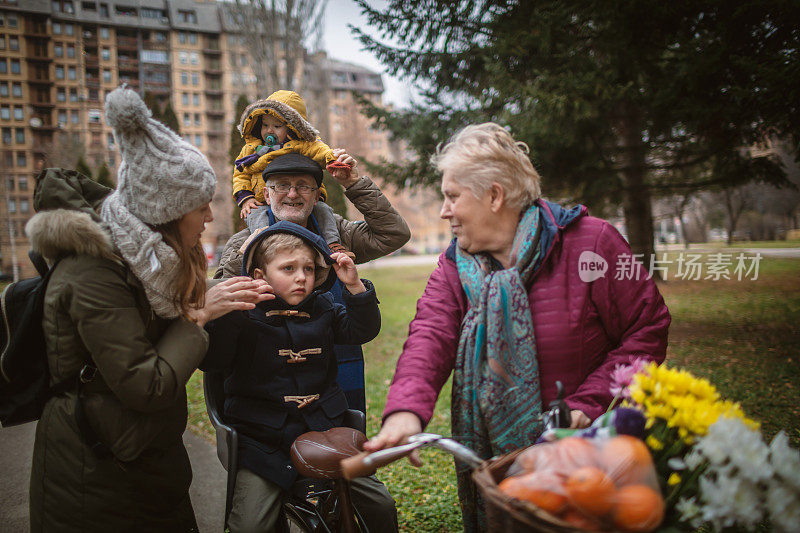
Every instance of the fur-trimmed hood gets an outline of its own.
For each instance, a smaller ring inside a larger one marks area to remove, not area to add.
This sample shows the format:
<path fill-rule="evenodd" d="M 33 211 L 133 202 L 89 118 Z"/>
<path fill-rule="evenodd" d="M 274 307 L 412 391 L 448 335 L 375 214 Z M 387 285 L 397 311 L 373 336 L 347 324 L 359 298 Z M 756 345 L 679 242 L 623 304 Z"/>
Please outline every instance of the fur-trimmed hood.
<path fill-rule="evenodd" d="M 113 246 L 109 234 L 86 213 L 69 209 L 55 209 L 38 213 L 31 218 L 26 225 L 25 231 L 31 243 L 31 248 L 50 261 L 68 255 L 87 255 L 97 257 L 114 258 Z"/>
<path fill-rule="evenodd" d="M 260 139 L 260 132 L 253 131 L 254 125 L 260 122 L 260 117 L 266 114 L 270 114 L 285 122 L 291 131 L 301 140 L 314 142 L 319 136 L 319 132 L 308 122 L 305 102 L 297 92 L 285 90 L 280 90 L 273 93 L 267 98 L 252 103 L 246 107 L 241 116 L 238 128 L 246 142 L 252 142 Z"/>
<path fill-rule="evenodd" d="M 42 171 L 36 178 L 34 197 L 34 209 L 38 212 L 26 224 L 25 231 L 31 242 L 32 249 L 51 261 L 66 255 L 87 255 L 99 257 L 115 257 L 114 248 L 109 232 L 105 228 L 98 214 L 99 209 L 111 190 L 75 171 L 56 168 L 49 168 Z"/>

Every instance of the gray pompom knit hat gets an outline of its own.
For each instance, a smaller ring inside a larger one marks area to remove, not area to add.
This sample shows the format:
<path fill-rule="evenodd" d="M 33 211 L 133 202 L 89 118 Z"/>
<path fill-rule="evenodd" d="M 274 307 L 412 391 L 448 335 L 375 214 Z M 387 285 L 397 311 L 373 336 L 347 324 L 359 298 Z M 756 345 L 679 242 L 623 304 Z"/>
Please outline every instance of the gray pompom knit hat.
<path fill-rule="evenodd" d="M 106 121 L 114 130 L 114 135 L 122 157 L 118 172 L 116 193 L 121 203 L 136 217 L 147 224 L 158 225 L 177 219 L 211 201 L 216 188 L 216 176 L 206 157 L 197 149 L 164 125 L 151 118 L 151 112 L 136 92 L 123 86 L 108 94 L 105 104 Z"/>

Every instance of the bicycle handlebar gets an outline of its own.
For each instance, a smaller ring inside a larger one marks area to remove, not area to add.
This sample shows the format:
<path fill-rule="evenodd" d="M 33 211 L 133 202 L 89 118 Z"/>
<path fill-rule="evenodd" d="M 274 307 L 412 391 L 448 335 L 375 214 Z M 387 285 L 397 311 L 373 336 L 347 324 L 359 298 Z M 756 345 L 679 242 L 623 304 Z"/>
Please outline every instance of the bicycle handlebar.
<path fill-rule="evenodd" d="M 407 444 L 388 448 L 372 453 L 364 452 L 345 459 L 340 462 L 343 477 L 348 480 L 358 477 L 373 475 L 378 469 L 406 456 L 416 449 L 424 447 L 435 447 L 446 451 L 467 464 L 472 468 L 479 466 L 484 461 L 468 448 L 453 440 L 439 435 L 427 433 L 421 433 L 409 437 Z"/>

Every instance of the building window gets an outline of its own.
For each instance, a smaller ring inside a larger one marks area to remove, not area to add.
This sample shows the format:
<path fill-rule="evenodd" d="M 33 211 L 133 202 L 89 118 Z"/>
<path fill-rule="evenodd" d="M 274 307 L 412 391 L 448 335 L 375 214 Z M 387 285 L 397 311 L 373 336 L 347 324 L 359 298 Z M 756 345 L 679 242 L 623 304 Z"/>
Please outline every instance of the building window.
<path fill-rule="evenodd" d="M 25 132 L 24 128 L 16 128 L 15 131 L 15 139 L 16 143 L 20 144 L 24 144 L 25 142 Z"/>
<path fill-rule="evenodd" d="M 110 59 L 110 49 L 105 47 L 103 47 L 101 51 L 101 56 L 104 61 L 109 61 Z"/>
<path fill-rule="evenodd" d="M 14 109 L 14 119 L 19 121 L 24 120 L 24 111 L 22 106 L 15 106 Z"/>
<path fill-rule="evenodd" d="M 193 105 L 198 106 L 200 105 L 200 94 L 198 93 L 194 93 L 193 96 Z"/>
<path fill-rule="evenodd" d="M 235 67 L 237 62 L 236 54 L 233 52 L 231 52 L 229 58 L 231 66 Z"/>
<path fill-rule="evenodd" d="M 135 7 L 129 6 L 115 5 L 115 11 L 116 15 L 136 17 L 137 15 L 137 11 Z"/>
<path fill-rule="evenodd" d="M 14 176 L 11 176 L 7 178 L 7 190 L 12 191 L 14 190 L 15 186 L 15 181 L 13 177 Z"/>
<path fill-rule="evenodd" d="M 20 199 L 19 205 L 20 211 L 20 213 L 28 213 L 30 208 L 29 207 L 29 200 L 25 199 Z"/>
<path fill-rule="evenodd" d="M 200 126 L 201 124 L 201 117 L 200 113 L 194 113 L 194 123 L 196 126 Z"/>
<path fill-rule="evenodd" d="M 198 65 L 199 63 L 199 56 L 197 52 L 191 52 L 190 55 L 190 61 L 192 65 Z"/>
<path fill-rule="evenodd" d="M 13 82 L 12 85 L 12 96 L 15 97 L 21 98 L 23 96 L 21 83 L 17 82 Z"/>
<path fill-rule="evenodd" d="M 182 104 L 185 105 L 189 105 L 189 93 L 184 93 L 186 92 L 182 93 Z"/>
<path fill-rule="evenodd" d="M 57 101 L 60 102 L 66 102 L 66 89 L 64 88 L 57 88 Z M 62 75 L 63 73 L 63 67 L 62 69 Z"/>
<path fill-rule="evenodd" d="M 60 43 L 55 43 L 54 46 L 54 56 L 59 58 L 63 57 L 64 54 L 63 49 L 63 45 Z"/>
<path fill-rule="evenodd" d="M 102 114 L 100 109 L 89 109 L 87 113 L 87 118 L 90 123 L 101 123 L 101 118 Z"/>
<path fill-rule="evenodd" d="M 28 178 L 25 176 L 19 176 L 17 180 L 18 188 L 18 190 L 23 191 L 27 191 L 28 189 Z"/>
<path fill-rule="evenodd" d="M 105 18 L 109 18 L 109 11 L 108 4 L 102 3 L 100 5 L 100 15 Z"/>
<path fill-rule="evenodd" d="M 78 96 L 77 89 L 75 88 L 70 88 L 69 91 L 69 101 L 72 102 L 77 102 L 78 100 Z"/>
<path fill-rule="evenodd" d="M 0 35 L 0 50 L 5 50 L 6 48 L 6 46 L 5 35 Z"/>
<path fill-rule="evenodd" d="M 191 118 L 189 113 L 184 113 L 183 116 L 183 125 L 188 127 L 189 126 L 191 125 Z"/>
<path fill-rule="evenodd" d="M 1 106 L 0 107 L 0 119 L 5 120 L 10 120 L 11 116 L 11 111 L 9 106 L 5 105 Z"/>
<path fill-rule="evenodd" d="M 17 28 L 18 24 L 18 20 L 16 15 L 10 15 L 10 13 L 7 17 L 8 27 L 11 28 Z"/>
<path fill-rule="evenodd" d="M 58 121 L 59 125 L 66 125 L 67 121 L 67 112 L 64 110 L 59 110 L 58 113 Z"/>
<path fill-rule="evenodd" d="M 197 44 L 198 40 L 197 34 L 195 33 L 189 33 L 188 36 L 189 44 Z"/>
<path fill-rule="evenodd" d="M 153 37 L 156 42 L 166 42 L 167 40 L 167 34 L 163 32 L 153 32 Z"/>
<path fill-rule="evenodd" d="M 106 27 L 101 27 L 100 30 L 100 37 L 103 39 L 109 39 L 110 37 L 110 32 L 108 28 Z"/>
<path fill-rule="evenodd" d="M 69 80 L 77 80 L 77 71 L 75 67 L 73 66 L 69 66 L 67 70 L 67 75 Z"/>
<path fill-rule="evenodd" d="M 0 82 L 0 97 L 8 97 L 10 93 L 9 92 L 9 87 L 7 82 Z"/>
<path fill-rule="evenodd" d="M 62 26 L 60 22 L 53 22 L 52 25 L 52 30 L 53 34 L 59 35 L 62 34 Z"/>
<path fill-rule="evenodd" d="M 72 24 L 64 24 L 64 31 L 65 35 L 71 36 L 74 35 L 74 25 Z"/>
<path fill-rule="evenodd" d="M 111 83 L 112 79 L 111 70 L 107 69 L 103 69 L 103 82 L 107 83 Z"/>
<path fill-rule="evenodd" d="M 179 62 L 182 64 L 187 64 L 188 60 L 188 53 L 184 51 L 180 51 L 182 52 L 179 52 Z"/>
<path fill-rule="evenodd" d="M 74 110 L 70 112 L 70 120 L 72 124 L 78 124 L 79 122 L 79 112 Z"/>
<path fill-rule="evenodd" d="M 16 200 L 14 199 L 8 199 L 7 205 L 8 207 L 8 212 L 12 214 L 16 213 Z"/>
<path fill-rule="evenodd" d="M 247 57 L 245 54 L 241 54 L 240 57 L 240 65 L 243 66 L 247 66 Z"/>
<path fill-rule="evenodd" d="M 181 72 L 181 82 L 183 85 L 187 85 L 189 80 L 187 71 L 186 73 L 185 71 Z"/>
<path fill-rule="evenodd" d="M 21 64 L 19 60 L 17 59 L 11 59 L 10 64 L 10 70 L 12 74 L 20 74 L 21 72 Z"/>
<path fill-rule="evenodd" d="M 187 36 L 185 32 L 179 32 L 178 35 L 179 43 L 182 44 L 186 44 L 187 40 Z"/>
<path fill-rule="evenodd" d="M 9 50 L 14 51 L 18 51 L 19 49 L 19 41 L 18 37 L 14 36 L 9 36 Z"/>
<path fill-rule="evenodd" d="M 191 10 L 179 10 L 178 15 L 180 22 L 196 24 L 197 23 L 197 19 L 195 11 Z"/>
<path fill-rule="evenodd" d="M 75 46 L 71 44 L 70 44 L 66 46 L 67 57 L 70 58 L 74 58 L 75 56 Z"/>
<path fill-rule="evenodd" d="M 198 134 L 196 134 L 195 137 L 195 145 L 199 147 L 200 146 L 202 146 L 202 135 Z"/>
<path fill-rule="evenodd" d="M 27 164 L 27 156 L 25 152 L 17 152 L 16 162 L 18 167 L 25 167 Z"/>
<path fill-rule="evenodd" d="M 167 17 L 165 11 L 159 9 L 147 8 L 141 8 L 140 14 L 142 18 L 159 19 Z"/>
<path fill-rule="evenodd" d="M 8 144 L 8 145 L 12 144 L 12 129 L 10 128 L 5 127 L 3 128 L 2 129 L 2 140 L 3 144 Z"/>
<path fill-rule="evenodd" d="M 59 65 L 58 64 L 55 68 L 55 78 L 58 80 L 63 80 L 64 78 L 64 67 Z"/>
<path fill-rule="evenodd" d="M 199 85 L 199 77 L 198 73 L 193 72 L 191 75 L 192 83 L 193 86 L 195 86 Z"/>
<path fill-rule="evenodd" d="M 142 50 L 141 55 L 141 61 L 145 63 L 164 64 L 169 64 L 169 59 L 166 51 L 152 50 Z"/>

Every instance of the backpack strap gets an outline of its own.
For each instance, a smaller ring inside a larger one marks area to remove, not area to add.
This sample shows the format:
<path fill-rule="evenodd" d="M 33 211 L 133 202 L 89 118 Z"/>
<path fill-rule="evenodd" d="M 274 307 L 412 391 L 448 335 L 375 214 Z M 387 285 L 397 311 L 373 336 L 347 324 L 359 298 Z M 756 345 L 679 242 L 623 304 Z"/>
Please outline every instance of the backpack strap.
<path fill-rule="evenodd" d="M 82 385 L 90 382 L 94 379 L 97 372 L 97 368 L 87 363 L 81 370 L 77 378 L 77 390 L 74 417 L 79 430 L 80 436 L 84 443 L 94 454 L 98 458 L 103 459 L 112 457 L 112 453 L 109 447 L 101 441 L 89 422 L 82 403 L 81 392 Z"/>

